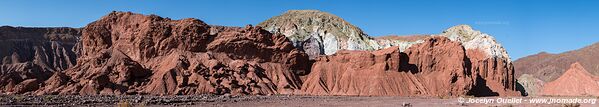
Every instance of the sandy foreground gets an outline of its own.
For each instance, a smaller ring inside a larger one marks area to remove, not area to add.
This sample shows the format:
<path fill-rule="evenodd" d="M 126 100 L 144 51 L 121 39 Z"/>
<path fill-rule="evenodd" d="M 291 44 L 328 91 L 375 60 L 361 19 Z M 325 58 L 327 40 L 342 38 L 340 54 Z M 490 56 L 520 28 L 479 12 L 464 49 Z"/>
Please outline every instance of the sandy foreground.
<path fill-rule="evenodd" d="M 285 106 L 293 107 L 298 106 L 339 106 L 362 107 L 366 106 L 373 107 L 396 106 L 411 107 L 436 107 L 440 106 L 447 107 L 473 106 L 480 107 L 506 107 L 515 106 L 538 107 L 558 107 L 571 106 L 576 107 L 576 105 L 583 107 L 591 106 L 592 107 L 599 106 L 596 101 L 597 97 L 478 97 L 474 98 L 470 97 L 446 98 L 414 97 L 379 97 L 335 96 L 287 96 L 283 95 L 263 96 L 249 96 L 209 95 L 179 96 L 59 96 L 55 95 L 45 96 L 30 96 L 8 95 L 2 95 L 0 98 L 0 106 L 30 106 L 34 105 L 69 106 L 166 106 L 210 106 L 229 107 L 252 106 L 272 106 L 276 107 Z M 544 98 L 547 101 L 543 102 Z M 530 103 L 536 101 L 536 103 Z"/>

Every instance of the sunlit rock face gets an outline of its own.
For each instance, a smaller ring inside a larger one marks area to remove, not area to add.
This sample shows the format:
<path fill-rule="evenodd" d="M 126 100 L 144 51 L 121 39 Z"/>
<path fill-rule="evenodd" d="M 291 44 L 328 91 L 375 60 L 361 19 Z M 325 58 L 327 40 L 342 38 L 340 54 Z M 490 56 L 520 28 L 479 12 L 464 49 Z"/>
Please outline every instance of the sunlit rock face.
<path fill-rule="evenodd" d="M 341 18 L 329 13 L 323 12 L 316 10 L 290 10 L 281 15 L 269 19 L 263 22 L 258 25 L 271 32 L 276 33 L 281 33 L 290 39 L 297 48 L 304 50 L 307 54 L 313 58 L 319 55 L 331 55 L 342 49 L 351 50 L 373 50 L 381 48 L 377 41 L 363 33 L 363 31 L 357 27 L 347 22 Z"/>
<path fill-rule="evenodd" d="M 274 33 L 280 33 L 286 36 L 293 42 L 295 47 L 305 51 L 310 57 L 310 59 L 315 59 L 321 55 L 332 55 L 341 50 L 363 50 L 370 51 L 383 49 L 391 47 L 398 48 L 401 53 L 405 51 L 414 45 L 423 43 L 425 38 L 433 36 L 442 36 L 459 43 L 464 47 L 468 60 L 471 65 L 467 68 L 474 73 L 475 88 L 485 89 L 484 92 L 470 92 L 473 93 L 485 93 L 479 96 L 497 95 L 511 95 L 515 93 L 515 86 L 514 69 L 510 58 L 505 49 L 492 36 L 473 29 L 467 25 L 460 25 L 451 27 L 439 34 L 425 35 L 399 36 L 386 36 L 374 38 L 367 35 L 358 28 L 338 17 L 329 13 L 313 10 L 290 10 L 281 15 L 271 18 L 259 24 L 267 30 Z"/>
<path fill-rule="evenodd" d="M 504 93 L 515 94 L 515 80 L 514 73 L 515 75 L 514 67 L 510 58 L 507 52 L 503 46 L 496 41 L 493 37 L 487 34 L 474 30 L 471 26 L 465 25 L 452 26 L 441 34 L 436 35 L 441 36 L 447 37 L 453 41 L 458 41 L 465 47 L 468 58 L 469 57 L 472 64 L 471 71 L 475 74 L 477 74 L 475 78 L 479 78 L 481 79 L 476 79 L 478 84 L 484 84 L 491 90 L 495 93 L 489 93 L 489 95 L 494 95 L 498 93 Z"/>
<path fill-rule="evenodd" d="M 471 26 L 467 25 L 457 25 L 459 26 L 454 26 L 446 30 L 441 34 L 438 35 L 440 36 L 444 36 L 454 41 L 458 41 L 462 43 L 466 49 L 478 49 L 484 52 L 488 55 L 490 55 L 487 57 L 493 57 L 507 59 L 510 63 L 511 61 L 509 55 L 508 55 L 506 50 L 502 47 L 502 45 L 497 42 L 493 37 L 487 34 L 483 33 L 479 31 L 473 30 Z"/>

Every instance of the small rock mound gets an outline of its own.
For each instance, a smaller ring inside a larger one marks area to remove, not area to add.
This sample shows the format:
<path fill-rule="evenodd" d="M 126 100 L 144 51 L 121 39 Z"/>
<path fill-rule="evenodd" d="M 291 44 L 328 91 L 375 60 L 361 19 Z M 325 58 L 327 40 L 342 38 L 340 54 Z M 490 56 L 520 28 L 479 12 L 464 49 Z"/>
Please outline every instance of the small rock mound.
<path fill-rule="evenodd" d="M 580 63 L 573 63 L 567 71 L 561 76 L 554 81 L 549 82 L 545 84 L 541 90 L 541 95 L 567 96 L 599 96 L 599 77 L 593 75 L 586 71 Z"/>

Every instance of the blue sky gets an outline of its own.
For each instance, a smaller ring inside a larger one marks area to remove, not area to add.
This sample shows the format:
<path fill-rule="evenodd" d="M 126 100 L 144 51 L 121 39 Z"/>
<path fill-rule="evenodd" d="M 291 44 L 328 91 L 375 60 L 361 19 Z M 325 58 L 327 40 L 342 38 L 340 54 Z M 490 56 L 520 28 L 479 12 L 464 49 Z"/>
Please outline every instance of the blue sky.
<path fill-rule="evenodd" d="M 493 0 L 417 0 L 411 1 L 389 0 L 366 0 L 362 1 L 344 0 L 247 0 L 240 1 L 228 0 L 150 0 L 144 1 L 138 0 L 3 0 L 0 3 L 0 25 L 36 27 L 54 27 L 58 26 L 75 27 L 82 27 L 89 23 L 114 10 L 119 11 L 129 11 L 146 14 L 154 14 L 174 19 L 189 18 L 196 18 L 204 21 L 209 24 L 232 26 L 243 26 L 247 24 L 255 24 L 292 9 L 315 9 L 332 13 L 341 17 L 364 30 L 368 34 L 372 36 L 390 35 L 431 34 L 439 33 L 449 27 L 460 24 L 467 24 L 472 26 L 476 29 L 494 36 L 508 51 L 511 57 L 515 59 L 544 51 L 552 53 L 559 53 L 584 47 L 599 41 L 599 2 L 588 0 Z"/>

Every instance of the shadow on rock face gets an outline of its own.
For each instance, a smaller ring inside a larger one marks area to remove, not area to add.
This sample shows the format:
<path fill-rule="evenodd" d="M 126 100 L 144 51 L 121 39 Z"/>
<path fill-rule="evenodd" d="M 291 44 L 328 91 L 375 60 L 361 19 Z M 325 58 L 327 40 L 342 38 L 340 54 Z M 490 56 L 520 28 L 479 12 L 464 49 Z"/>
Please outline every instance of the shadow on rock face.
<path fill-rule="evenodd" d="M 523 96 L 528 96 L 528 94 L 526 90 L 522 84 L 520 84 L 520 82 L 516 80 L 516 85 L 515 83 L 516 87 L 516 91 L 521 92 L 519 93 Z"/>
<path fill-rule="evenodd" d="M 409 61 L 410 60 L 409 56 L 405 53 L 400 53 L 400 56 L 399 54 L 401 60 L 400 61 L 400 71 L 411 72 L 409 73 L 415 74 L 419 72 L 418 66 L 417 66 L 414 64 L 410 64 Z"/>
<path fill-rule="evenodd" d="M 494 96 L 499 96 L 499 93 L 495 92 L 489 88 L 486 84 L 486 80 L 480 77 L 482 76 L 478 75 L 476 78 L 476 83 L 474 87 L 468 92 L 468 95 L 472 95 L 476 97 Z"/>

